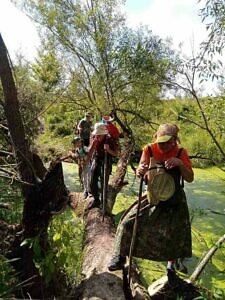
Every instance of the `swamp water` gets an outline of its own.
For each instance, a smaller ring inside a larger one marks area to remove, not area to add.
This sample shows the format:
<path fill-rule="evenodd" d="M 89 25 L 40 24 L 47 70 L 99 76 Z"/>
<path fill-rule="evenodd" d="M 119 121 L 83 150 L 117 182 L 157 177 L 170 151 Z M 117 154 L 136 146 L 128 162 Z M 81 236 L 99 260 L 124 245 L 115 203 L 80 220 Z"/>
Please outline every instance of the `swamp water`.
<path fill-rule="evenodd" d="M 186 183 L 185 187 L 192 225 L 193 257 L 185 259 L 185 264 L 188 268 L 188 275 L 190 275 L 202 257 L 225 232 L 225 173 L 217 168 L 211 168 L 209 169 L 194 169 L 195 179 L 193 183 Z M 208 264 L 201 275 L 199 280 L 202 285 L 209 289 L 225 289 L 225 245 L 223 244 L 221 248 L 217 250 L 212 259 Z M 130 170 L 125 177 L 130 183 L 118 195 L 113 211 L 115 215 L 115 221 L 118 222 L 123 212 L 137 197 L 139 186 L 139 181 Z M 149 261 L 148 260 L 136 259 L 137 263 L 141 269 L 143 280 L 147 286 L 152 282 L 165 274 L 165 263 Z M 64 163 L 63 165 L 65 182 L 70 191 L 82 191 L 78 182 L 77 167 L 75 164 Z"/>

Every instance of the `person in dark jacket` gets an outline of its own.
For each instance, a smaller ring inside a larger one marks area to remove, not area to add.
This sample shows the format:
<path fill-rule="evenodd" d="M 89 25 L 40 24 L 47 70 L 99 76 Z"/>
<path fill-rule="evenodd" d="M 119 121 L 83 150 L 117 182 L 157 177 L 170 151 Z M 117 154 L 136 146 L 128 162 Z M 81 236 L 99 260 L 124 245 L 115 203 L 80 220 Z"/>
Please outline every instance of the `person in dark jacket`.
<path fill-rule="evenodd" d="M 79 121 L 77 128 L 79 137 L 83 140 L 84 146 L 89 146 L 90 140 L 91 132 L 93 128 L 92 127 L 92 114 L 90 112 L 86 112 L 88 113 L 85 113 L 85 117 Z"/>

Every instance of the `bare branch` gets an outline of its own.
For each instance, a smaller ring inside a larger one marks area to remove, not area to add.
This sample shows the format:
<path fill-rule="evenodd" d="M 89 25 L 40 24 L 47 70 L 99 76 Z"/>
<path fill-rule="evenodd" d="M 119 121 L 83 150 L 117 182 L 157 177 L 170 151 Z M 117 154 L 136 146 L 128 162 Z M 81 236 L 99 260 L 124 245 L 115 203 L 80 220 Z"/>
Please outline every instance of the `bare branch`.
<path fill-rule="evenodd" d="M 215 244 L 205 255 L 201 260 L 197 267 L 196 267 L 194 271 L 190 277 L 190 279 L 192 282 L 197 280 L 208 263 L 211 258 L 212 258 L 215 253 L 223 243 L 225 240 L 225 235 L 223 235 Z"/>

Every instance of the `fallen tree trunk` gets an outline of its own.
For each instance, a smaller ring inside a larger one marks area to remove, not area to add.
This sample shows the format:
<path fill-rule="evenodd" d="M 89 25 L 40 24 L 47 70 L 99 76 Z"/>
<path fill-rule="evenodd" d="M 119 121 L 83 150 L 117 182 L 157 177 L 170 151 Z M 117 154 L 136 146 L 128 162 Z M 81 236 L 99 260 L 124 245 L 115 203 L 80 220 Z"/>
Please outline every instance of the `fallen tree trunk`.
<path fill-rule="evenodd" d="M 127 266 L 122 270 L 114 272 L 109 272 L 107 266 L 113 254 L 115 233 L 116 229 L 112 216 L 107 215 L 103 217 L 102 209 L 96 208 L 84 212 L 85 232 L 85 238 L 82 271 L 82 275 L 84 278 L 81 283 L 75 291 L 73 291 L 73 295 L 78 299 L 88 299 L 92 298 L 103 299 L 149 299 L 147 292 L 141 285 L 136 271 L 132 269 L 132 284 L 131 289 L 128 284 L 127 271 Z M 124 180 L 127 171 L 127 167 L 133 150 L 133 143 L 131 139 L 128 139 L 125 143 L 124 150 L 118 162 L 116 171 L 110 180 L 108 186 L 106 212 L 110 215 L 111 214 L 116 198 L 123 186 L 127 184 Z M 81 210 L 85 210 L 85 203 L 81 201 L 79 195 L 76 193 L 72 193 L 70 197 L 72 201 L 71 206 L 80 216 L 83 215 Z"/>
<path fill-rule="evenodd" d="M 89 299 L 94 296 L 98 299 L 125 299 L 123 290 L 122 273 L 121 271 L 116 272 L 116 274 L 108 272 L 107 265 L 113 253 L 114 237 L 114 227 L 112 219 L 106 215 L 102 222 L 103 217 L 100 209 L 94 208 L 86 214 L 85 219 L 86 226 L 85 227 L 85 243 L 83 260 L 82 273 L 84 279 L 75 293 L 78 299 Z"/>
<path fill-rule="evenodd" d="M 84 278 L 78 288 L 73 291 L 71 296 L 77 299 L 89 299 L 93 298 L 100 299 L 121 300 L 134 299 L 139 300 L 150 299 L 146 290 L 141 284 L 140 281 L 139 276 L 135 268 L 132 269 L 131 276 L 132 285 L 128 286 L 128 269 L 127 264 L 123 270 L 119 270 L 115 272 L 109 272 L 107 266 L 113 254 L 115 231 L 115 225 L 112 218 L 106 215 L 103 222 L 103 216 L 101 211 L 99 208 L 95 208 L 85 213 L 84 219 L 86 224 L 85 229 L 85 242 L 82 269 L 82 275 Z M 76 204 L 72 207 L 78 208 L 80 204 Z M 77 202 L 78 198 L 79 197 L 75 197 Z"/>

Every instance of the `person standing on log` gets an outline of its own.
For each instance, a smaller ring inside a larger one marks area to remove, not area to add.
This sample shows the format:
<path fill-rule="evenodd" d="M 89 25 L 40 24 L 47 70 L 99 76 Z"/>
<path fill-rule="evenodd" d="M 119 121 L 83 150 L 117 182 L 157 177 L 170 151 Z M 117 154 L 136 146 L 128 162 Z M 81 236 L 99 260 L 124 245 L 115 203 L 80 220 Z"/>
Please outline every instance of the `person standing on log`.
<path fill-rule="evenodd" d="M 112 170 L 112 157 L 118 155 L 119 151 L 119 146 L 115 139 L 110 136 L 107 129 L 105 125 L 101 123 L 96 123 L 93 130 L 90 144 L 89 149 L 88 157 L 86 163 L 91 160 L 91 168 L 90 183 L 89 192 L 93 199 L 89 204 L 88 209 L 95 207 L 100 207 L 101 204 L 99 190 L 99 181 L 101 186 L 101 195 L 103 191 L 103 168 L 107 170 L 105 175 L 107 178 L 107 183 Z M 105 157 L 107 157 L 107 161 L 105 163 L 107 163 L 107 168 L 104 168 L 104 165 Z"/>
<path fill-rule="evenodd" d="M 84 146 L 87 146 L 88 148 L 90 141 L 90 137 L 92 129 L 92 116 L 91 112 L 86 112 L 85 115 L 85 117 L 79 121 L 77 128 L 79 137 L 83 140 Z"/>
<path fill-rule="evenodd" d="M 180 147 L 178 135 L 179 128 L 174 124 L 167 123 L 159 126 L 155 136 L 155 142 L 144 147 L 136 173 L 138 177 L 144 176 L 148 186 L 148 192 L 142 196 L 140 213 L 138 217 L 138 221 L 135 246 L 133 255 L 137 257 L 158 261 L 168 261 L 167 266 L 167 273 L 169 285 L 175 286 L 178 282 L 175 270 L 175 259 L 189 257 L 192 255 L 191 237 L 191 229 L 188 209 L 185 194 L 183 188 L 183 179 L 190 184 L 194 179 L 194 175 L 191 162 L 186 149 Z M 115 245 L 114 254 L 107 268 L 111 271 L 122 269 L 126 261 L 126 257 L 129 253 L 129 248 L 134 220 L 137 209 L 137 203 L 134 203 L 125 213 L 122 217 L 118 225 L 115 240 Z M 150 178 L 150 170 L 155 171 L 154 177 Z M 162 175 L 162 169 L 165 171 L 166 175 Z"/>
<path fill-rule="evenodd" d="M 67 156 L 61 158 L 60 161 L 62 161 L 66 160 L 70 158 L 76 161 L 78 165 L 78 170 L 80 182 L 84 190 L 83 193 L 83 197 L 85 200 L 88 196 L 89 185 L 90 177 L 90 163 L 84 163 L 86 160 L 89 151 L 87 146 L 84 146 L 83 141 L 80 137 L 76 137 L 72 140 L 73 148 L 69 153 Z"/>

